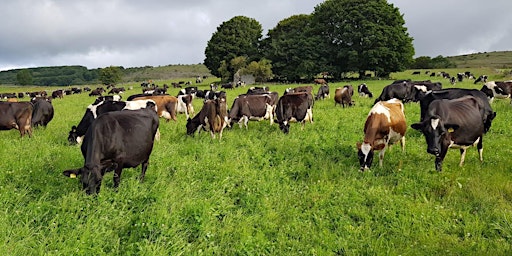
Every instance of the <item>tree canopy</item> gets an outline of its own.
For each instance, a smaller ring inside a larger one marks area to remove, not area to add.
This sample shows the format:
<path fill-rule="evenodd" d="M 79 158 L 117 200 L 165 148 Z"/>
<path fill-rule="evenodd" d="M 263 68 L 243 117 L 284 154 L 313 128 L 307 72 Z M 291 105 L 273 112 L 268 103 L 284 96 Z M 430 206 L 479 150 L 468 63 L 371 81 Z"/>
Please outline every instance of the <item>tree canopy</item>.
<path fill-rule="evenodd" d="M 391 72 L 404 70 L 411 63 L 414 52 L 412 43 L 413 39 L 408 35 L 404 19 L 399 10 L 385 0 L 328 0 L 316 7 L 313 13 L 313 23 L 315 27 L 316 34 L 324 39 L 321 47 L 328 50 L 326 57 L 328 61 L 326 67 L 336 73 L 351 72 L 359 72 L 360 74 L 366 70 L 372 70 L 383 76 L 387 76 Z"/>
<path fill-rule="evenodd" d="M 122 78 L 122 72 L 120 67 L 112 66 L 101 69 L 99 75 L 99 80 L 105 85 L 118 83 Z"/>
<path fill-rule="evenodd" d="M 309 77 L 320 72 L 319 64 L 323 59 L 320 48 L 318 50 L 318 45 L 321 38 L 314 36 L 311 30 L 311 15 L 302 14 L 292 16 L 279 22 L 275 28 L 269 30 L 268 35 L 262 42 L 262 50 L 266 58 L 272 61 L 272 67 L 273 73 L 279 75 L 279 78 L 294 81 L 302 80 L 302 78 Z"/>
<path fill-rule="evenodd" d="M 228 65 L 234 57 L 245 56 L 250 61 L 257 60 L 260 58 L 259 49 L 259 43 L 262 36 L 262 27 L 260 23 L 254 19 L 243 16 L 237 16 L 227 21 L 222 23 L 217 29 L 208 42 L 205 51 L 205 58 L 204 63 L 213 75 L 221 78 L 221 74 L 219 70 L 223 61 L 228 64 L 227 69 L 232 75 L 236 70 Z"/>

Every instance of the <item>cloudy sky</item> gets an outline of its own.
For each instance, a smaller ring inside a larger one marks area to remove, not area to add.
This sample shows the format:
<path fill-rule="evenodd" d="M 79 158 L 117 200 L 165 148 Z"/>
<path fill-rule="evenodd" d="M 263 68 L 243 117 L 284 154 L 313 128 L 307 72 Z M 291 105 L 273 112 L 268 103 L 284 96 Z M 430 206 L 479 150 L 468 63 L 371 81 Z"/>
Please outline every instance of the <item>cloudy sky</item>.
<path fill-rule="evenodd" d="M 90 68 L 106 67 L 111 65 L 127 67 L 154 66 L 173 64 L 193 64 L 202 63 L 205 57 L 204 51 L 208 41 L 221 23 L 239 15 L 250 17 L 261 23 L 264 35 L 281 20 L 296 14 L 308 14 L 314 12 L 314 7 L 324 0 L 191 0 L 184 1 L 170 0 L 16 0 L 1 0 L 0 16 L 3 20 L 0 24 L 0 70 L 18 68 L 65 65 L 81 65 Z M 404 15 L 409 34 L 413 37 L 416 56 L 450 56 L 478 52 L 512 50 L 512 19 L 510 14 L 512 7 L 512 0 L 428 0 L 387 0 L 398 8 Z"/>

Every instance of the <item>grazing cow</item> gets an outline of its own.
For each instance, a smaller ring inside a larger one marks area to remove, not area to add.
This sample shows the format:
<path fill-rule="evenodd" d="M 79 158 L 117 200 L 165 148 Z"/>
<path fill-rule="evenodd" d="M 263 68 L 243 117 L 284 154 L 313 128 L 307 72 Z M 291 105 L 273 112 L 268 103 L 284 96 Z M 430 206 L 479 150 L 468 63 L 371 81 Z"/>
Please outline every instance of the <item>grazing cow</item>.
<path fill-rule="evenodd" d="M 492 122 L 496 115 L 496 112 L 494 112 L 485 94 L 480 91 L 475 89 L 471 89 L 449 88 L 430 92 L 425 95 L 420 101 L 420 121 L 424 121 L 426 117 L 427 111 L 429 106 L 434 100 L 443 99 L 454 99 L 463 97 L 468 95 L 472 96 L 476 98 L 478 102 L 482 117 L 482 122 L 484 126 L 484 134 L 491 128 Z"/>
<path fill-rule="evenodd" d="M 284 93 L 284 94 L 293 93 L 301 93 L 303 92 L 308 93 L 312 95 L 312 91 L 313 87 L 311 86 L 298 86 L 300 87 L 291 88 L 287 88 Z"/>
<path fill-rule="evenodd" d="M 226 89 L 234 89 L 233 83 L 225 83 L 227 84 L 223 84 L 222 83 L 221 88 Z"/>
<path fill-rule="evenodd" d="M 59 89 L 60 90 L 56 90 L 52 92 L 52 98 L 54 99 L 58 98 L 62 99 L 64 94 L 63 95 L 63 90 Z"/>
<path fill-rule="evenodd" d="M 488 78 L 487 75 L 480 75 L 474 82 L 474 84 L 476 84 L 480 82 L 486 83 Z"/>
<path fill-rule="evenodd" d="M 32 118 L 31 123 L 33 127 L 42 126 L 46 127 L 49 122 L 53 119 L 54 115 L 54 110 L 53 106 L 50 101 L 42 99 L 33 99 L 35 100 L 31 100 L 33 107 Z"/>
<path fill-rule="evenodd" d="M 395 98 L 400 100 L 404 103 L 406 103 L 414 100 L 414 97 L 415 93 L 413 84 L 409 81 L 403 81 L 405 82 L 401 82 L 393 83 L 384 87 L 380 95 L 375 101 L 375 103 L 379 102 L 380 101 L 386 101 Z"/>
<path fill-rule="evenodd" d="M 269 93 L 269 87 L 265 86 L 266 87 L 251 87 L 248 89 L 246 94 L 264 94 Z"/>
<path fill-rule="evenodd" d="M 141 182 L 143 181 L 148 165 L 149 158 L 153 148 L 154 140 L 159 124 L 159 119 L 155 111 L 153 103 L 148 102 L 147 107 L 142 109 L 112 112 L 106 113 L 98 117 L 87 131 L 84 141 L 81 147 L 81 151 L 84 158 L 84 166 L 78 169 L 64 171 L 63 174 L 69 177 L 74 177 L 81 175 L 80 179 L 84 190 L 88 194 L 92 194 L 99 193 L 102 180 L 106 171 L 115 170 L 113 178 L 115 188 L 119 186 L 122 170 L 124 168 L 132 168 L 142 165 L 142 170 L 140 178 Z"/>
<path fill-rule="evenodd" d="M 133 100 L 150 99 L 154 101 L 156 103 L 158 116 L 160 117 L 164 117 L 165 118 L 167 122 L 172 119 L 172 120 L 177 121 L 177 116 L 176 118 L 177 110 L 178 100 L 176 97 L 168 95 L 155 95 L 147 96 L 149 95 L 145 95 L 143 96 L 138 96 L 130 99 L 130 97 L 129 96 L 129 100 Z"/>
<path fill-rule="evenodd" d="M 227 124 L 223 115 L 222 105 L 221 101 L 224 101 L 225 105 L 225 99 L 221 98 L 214 100 L 209 100 L 205 101 L 202 108 L 198 114 L 192 118 L 188 118 L 186 126 L 187 131 L 187 135 L 193 135 L 197 131 L 203 129 L 210 132 L 212 138 L 215 138 L 215 133 L 219 133 L 219 139 L 222 139 L 222 133 Z"/>
<path fill-rule="evenodd" d="M 416 71 L 412 72 L 412 75 L 419 75 L 422 73 L 419 71 Z"/>
<path fill-rule="evenodd" d="M 512 92 L 512 81 L 499 82 L 491 81 L 485 83 L 482 88 L 481 91 L 486 94 L 489 99 L 489 100 L 492 104 L 493 99 L 496 98 L 502 99 L 503 98 L 511 98 Z"/>
<path fill-rule="evenodd" d="M 187 119 L 192 115 L 194 114 L 194 109 L 192 103 L 193 98 L 192 95 L 188 94 L 186 95 L 180 95 L 177 97 L 178 101 L 177 106 L 177 113 L 185 113 Z"/>
<path fill-rule="evenodd" d="M 319 87 L 317 95 L 315 96 L 315 100 L 324 99 L 327 97 L 331 98 L 330 97 L 329 90 L 329 86 L 327 84 L 323 84 Z"/>
<path fill-rule="evenodd" d="M 30 102 L 0 102 L 0 130 L 4 130 L 17 129 L 20 133 L 21 138 L 27 133 L 30 138 L 32 134 L 31 118 L 32 120 L 33 107 Z"/>
<path fill-rule="evenodd" d="M 269 94 L 248 94 L 244 95 L 239 95 L 234 101 L 228 116 L 231 125 L 238 122 L 241 129 L 243 124 L 247 130 L 248 127 L 248 120 L 255 120 L 260 121 L 266 119 L 270 120 L 270 125 L 272 125 L 274 120 L 273 114 L 274 110 L 273 100 Z"/>
<path fill-rule="evenodd" d="M 368 96 L 370 98 L 374 97 L 373 96 L 373 95 L 370 91 L 368 87 L 365 83 L 358 85 L 358 91 L 359 95 L 363 97 Z"/>
<path fill-rule="evenodd" d="M 412 124 L 411 128 L 421 131 L 424 135 L 427 143 L 427 152 L 435 156 L 435 169 L 442 172 L 442 163 L 446 155 L 449 148 L 460 148 L 461 158 L 459 165 L 463 165 L 467 147 L 476 145 L 479 153 L 480 161 L 483 161 L 482 153 L 483 149 L 482 141 L 484 132 L 484 127 L 479 100 L 472 96 L 465 96 L 465 97 L 449 100 L 445 99 L 435 100 L 430 103 L 425 117 L 421 122 Z"/>
<path fill-rule="evenodd" d="M 404 111 L 404 107 L 401 101 L 397 99 L 389 99 L 391 100 L 377 102 L 372 108 L 369 113 L 364 126 L 364 138 L 363 143 L 357 143 L 358 153 L 358 157 L 361 171 L 367 170 L 371 167 L 375 150 L 380 150 L 379 157 L 379 165 L 382 167 L 385 151 L 391 145 L 399 141 L 404 152 L 405 150 L 405 135 L 407 126 Z"/>
<path fill-rule="evenodd" d="M 465 74 L 463 73 L 457 73 L 457 78 L 458 82 L 462 82 L 465 76 Z"/>
<path fill-rule="evenodd" d="M 186 87 L 182 89 L 178 92 L 178 96 L 181 95 L 185 95 L 189 94 L 193 96 L 194 97 L 196 97 L 196 94 L 198 90 L 197 86 L 190 86 Z"/>
<path fill-rule="evenodd" d="M 317 78 L 318 79 L 314 79 L 314 84 L 321 84 L 319 85 L 327 84 L 326 80 L 325 79 Z"/>
<path fill-rule="evenodd" d="M 106 91 L 102 88 L 97 88 L 93 90 L 89 93 L 89 96 L 102 96 L 102 92 L 103 93 Z"/>
<path fill-rule="evenodd" d="M 286 134 L 289 133 L 290 122 L 299 122 L 302 124 L 300 129 L 304 129 L 305 124 L 306 120 L 313 124 L 313 114 L 312 110 L 313 104 L 313 99 L 311 94 L 303 92 L 301 93 L 289 93 L 284 95 L 279 98 L 275 111 L 276 117 L 276 121 L 279 125 L 280 129 Z"/>
<path fill-rule="evenodd" d="M 353 87 L 350 85 L 346 85 L 343 87 L 338 88 L 335 90 L 335 94 L 334 98 L 335 102 L 335 106 L 338 104 L 342 106 L 344 108 L 346 104 L 348 107 L 354 105 L 354 101 L 352 100 L 353 92 Z"/>
<path fill-rule="evenodd" d="M 125 88 L 124 87 L 121 87 L 117 88 L 113 88 L 107 93 L 110 94 L 120 94 L 125 92 Z"/>
<path fill-rule="evenodd" d="M 450 80 L 450 84 L 453 85 L 455 85 L 457 80 L 456 79 L 455 77 L 452 77 L 448 80 Z"/>

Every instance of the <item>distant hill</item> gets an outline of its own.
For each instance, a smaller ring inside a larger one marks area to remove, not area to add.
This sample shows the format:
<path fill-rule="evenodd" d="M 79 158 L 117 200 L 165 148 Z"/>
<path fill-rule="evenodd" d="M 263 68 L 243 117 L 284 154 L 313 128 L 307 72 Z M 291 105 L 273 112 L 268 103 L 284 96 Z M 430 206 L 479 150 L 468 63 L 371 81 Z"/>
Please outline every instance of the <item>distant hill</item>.
<path fill-rule="evenodd" d="M 98 79 L 100 69 L 88 69 L 82 66 L 54 66 L 52 67 L 45 67 L 27 68 L 32 76 L 32 81 L 33 85 L 44 86 L 62 86 L 73 85 L 96 84 L 100 83 Z M 170 65 L 154 67 L 150 66 L 126 68 L 122 68 L 123 75 L 122 82 L 138 82 L 151 80 L 178 79 L 192 79 L 198 76 L 211 76 L 209 71 L 204 64 L 199 64 L 183 65 L 180 64 L 176 65 Z M 0 72 L 0 85 L 13 85 L 17 83 L 17 73 L 23 69 L 15 69 Z"/>
<path fill-rule="evenodd" d="M 493 52 L 488 52 L 469 54 L 455 56 L 445 57 L 450 61 L 456 64 L 457 68 L 480 68 L 484 67 L 501 69 L 508 68 L 512 68 L 512 51 L 497 51 Z"/>

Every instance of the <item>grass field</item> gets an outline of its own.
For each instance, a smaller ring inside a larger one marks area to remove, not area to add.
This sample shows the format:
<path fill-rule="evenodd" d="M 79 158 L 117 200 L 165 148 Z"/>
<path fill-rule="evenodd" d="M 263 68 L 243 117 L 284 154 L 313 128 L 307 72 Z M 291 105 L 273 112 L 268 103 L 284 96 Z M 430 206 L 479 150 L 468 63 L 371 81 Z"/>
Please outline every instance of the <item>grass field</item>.
<path fill-rule="evenodd" d="M 99 196 L 87 196 L 82 190 L 78 180 L 64 177 L 61 171 L 82 166 L 83 160 L 78 146 L 69 146 L 66 139 L 71 126 L 78 124 L 87 106 L 94 100 L 83 93 L 54 100 L 55 117 L 46 129 L 36 129 L 32 138 L 20 138 L 16 130 L 0 132 L 0 201 L 3 207 L 0 213 L 0 255 L 9 255 L 316 255 L 510 255 L 512 251 L 512 147 L 509 143 L 512 108 L 508 100 L 497 100 L 491 105 L 498 114 L 492 127 L 484 138 L 484 162 L 480 164 L 476 148 L 469 148 L 463 168 L 458 166 L 460 155 L 458 150 L 450 150 L 444 162 L 442 174 L 435 171 L 433 156 L 427 154 L 425 140 L 419 132 L 409 128 L 406 135 L 406 153 L 397 146 L 386 152 L 383 167 L 374 166 L 370 172 L 360 173 L 355 143 L 362 140 L 365 119 L 374 101 L 354 95 L 356 106 L 349 108 L 334 107 L 333 98 L 316 102 L 313 110 L 315 121 L 301 130 L 299 124 L 293 124 L 288 135 L 283 134 L 276 125 L 270 126 L 267 121 L 249 123 L 249 130 L 235 128 L 224 132 L 222 140 L 212 140 L 207 132 L 190 137 L 185 135 L 185 115 L 179 115 L 177 122 L 160 121 L 161 140 L 155 143 L 145 181 L 139 184 L 140 168 L 125 169 L 117 192 L 112 187 L 112 173 L 106 173 Z M 404 105 L 408 125 L 419 120 L 419 105 L 413 103 Z M 353 81 L 354 86 L 365 81 L 376 97 L 389 80 Z M 229 108 L 235 96 L 245 92 L 247 87 L 228 91 Z M 394 74 L 393 78 L 430 79 L 426 76 L 410 77 L 411 71 Z M 473 81 L 465 81 L 454 86 L 480 89 L 481 85 L 473 85 Z M 287 86 L 270 84 L 270 89 L 282 93 Z M 331 92 L 347 83 L 330 84 Z M 203 103 L 195 99 L 194 106 L 197 113 Z M 123 97 L 141 91 L 134 83 L 134 90 Z M 444 88 L 453 87 L 443 79 Z M 13 91 L 18 89 L 11 87 L 0 90 Z"/>

